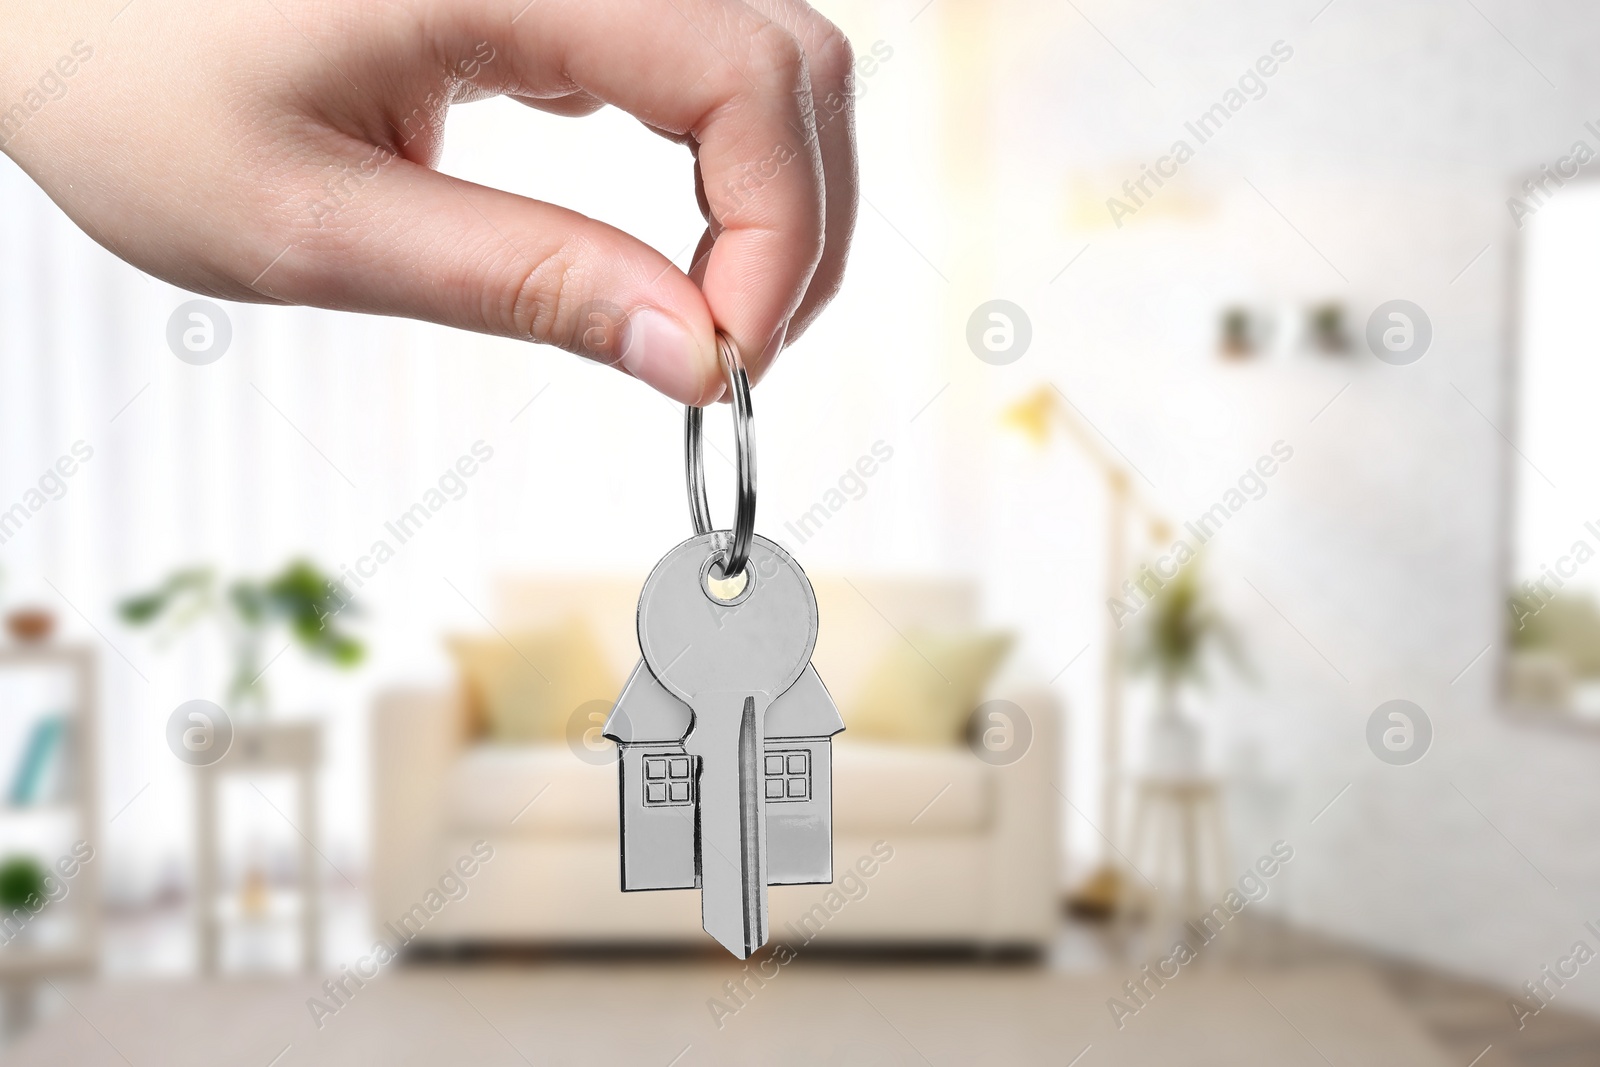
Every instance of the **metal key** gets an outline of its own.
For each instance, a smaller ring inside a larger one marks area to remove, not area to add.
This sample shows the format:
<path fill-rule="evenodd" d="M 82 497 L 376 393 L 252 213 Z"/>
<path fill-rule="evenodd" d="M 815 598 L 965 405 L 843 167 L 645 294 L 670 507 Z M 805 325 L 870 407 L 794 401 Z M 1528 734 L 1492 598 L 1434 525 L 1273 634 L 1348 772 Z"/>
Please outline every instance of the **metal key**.
<path fill-rule="evenodd" d="M 767 709 L 806 671 L 817 635 L 818 615 L 814 593 L 802 570 L 778 545 L 757 535 L 751 539 L 744 586 L 733 599 L 722 600 L 709 589 L 706 579 L 727 555 L 732 539 L 727 531 L 695 535 L 669 552 L 647 578 L 639 602 L 638 631 L 644 663 L 662 686 L 690 707 L 693 721 L 683 747 L 698 763 L 698 842 L 704 930 L 740 959 L 747 958 L 767 940 L 766 805 L 760 765 Z"/>
<path fill-rule="evenodd" d="M 619 744 L 619 841 L 623 892 L 701 888 L 703 928 L 739 958 L 747 958 L 767 940 L 767 884 L 827 883 L 832 880 L 831 738 L 845 727 L 809 659 L 818 630 L 817 603 L 805 574 L 777 544 L 754 535 L 755 469 L 749 380 L 732 340 L 719 330 L 718 348 L 730 385 L 735 434 L 736 507 L 731 531 L 713 532 L 705 495 L 700 408 L 686 408 L 684 441 L 688 498 L 696 536 L 671 550 L 649 576 L 640 597 L 638 623 L 642 659 L 613 708 L 603 732 Z M 744 583 L 707 583 L 725 575 Z"/>

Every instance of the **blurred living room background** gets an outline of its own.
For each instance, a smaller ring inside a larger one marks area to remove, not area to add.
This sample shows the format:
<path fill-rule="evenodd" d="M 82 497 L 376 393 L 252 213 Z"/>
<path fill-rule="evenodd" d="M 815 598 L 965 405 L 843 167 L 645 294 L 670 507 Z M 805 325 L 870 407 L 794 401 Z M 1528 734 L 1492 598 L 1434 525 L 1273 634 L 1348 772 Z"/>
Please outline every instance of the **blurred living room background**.
<path fill-rule="evenodd" d="M 190 295 L 139 273 L 91 242 L 9 162 L 0 163 L 0 672 L 0 971 L 8 1054 L 25 1063 L 603 1062 L 1588 1064 L 1600 1057 L 1600 853 L 1589 842 L 1599 810 L 1600 496 L 1589 430 L 1600 192 L 1584 169 L 1600 148 L 1600 12 L 1575 0 L 1199 2 L 824 0 L 856 48 L 862 204 L 844 291 L 755 391 L 760 532 L 788 547 L 814 581 L 822 610 L 816 662 L 848 726 L 834 744 L 835 885 L 773 889 L 773 932 L 796 956 L 752 971 L 706 948 L 695 893 L 619 893 L 615 755 L 597 729 L 637 658 L 633 605 L 650 565 L 687 535 L 680 408 L 623 375 L 553 350 L 416 323 L 224 303 L 226 349 L 210 363 L 181 350 Z M 451 110 L 443 170 L 604 218 L 685 265 L 701 232 L 687 154 L 613 110 L 571 121 L 494 99 Z M 185 704 L 220 704 L 233 742 L 220 764 L 184 758 Z M 706 431 L 713 517 L 726 524 L 733 493 L 728 415 L 714 411 Z M 369 964 L 375 939 L 410 942 L 398 963 Z"/>

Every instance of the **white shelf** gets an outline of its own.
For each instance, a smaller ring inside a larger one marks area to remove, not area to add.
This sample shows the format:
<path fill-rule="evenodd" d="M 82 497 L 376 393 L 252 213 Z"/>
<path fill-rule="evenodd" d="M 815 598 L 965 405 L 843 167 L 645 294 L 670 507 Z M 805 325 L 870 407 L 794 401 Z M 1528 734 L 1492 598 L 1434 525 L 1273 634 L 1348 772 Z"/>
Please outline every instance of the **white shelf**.
<path fill-rule="evenodd" d="M 95 849 L 96 859 L 82 863 L 70 881 L 70 896 L 42 913 L 39 928 L 0 947 L 0 979 L 38 979 L 57 974 L 92 974 L 98 969 L 101 926 L 97 778 L 95 755 L 98 693 L 96 652 L 90 645 L 46 640 L 35 644 L 0 643 L 0 669 L 30 672 L 40 668 L 62 669 L 72 677 L 72 697 L 52 710 L 65 716 L 70 724 L 61 753 L 71 771 L 66 778 L 70 798 L 23 805 L 0 804 L 0 829 L 36 855 L 42 866 L 54 867 L 54 858 L 44 840 L 63 836 L 62 827 L 71 826 L 70 837 L 83 840 Z M 52 914 L 58 911 L 67 926 L 60 930 Z"/>
<path fill-rule="evenodd" d="M 79 813 L 76 805 L 63 802 L 54 802 L 46 804 L 24 805 L 0 805 L 0 819 L 51 816 L 57 817 L 66 816 L 75 816 Z"/>

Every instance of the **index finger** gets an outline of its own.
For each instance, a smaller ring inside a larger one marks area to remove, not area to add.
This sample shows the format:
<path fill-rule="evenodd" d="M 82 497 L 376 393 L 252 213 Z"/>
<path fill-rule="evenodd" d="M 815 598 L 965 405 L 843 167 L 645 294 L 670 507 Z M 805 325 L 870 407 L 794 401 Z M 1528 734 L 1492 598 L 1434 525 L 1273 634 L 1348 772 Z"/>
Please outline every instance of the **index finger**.
<path fill-rule="evenodd" d="M 825 195 L 820 150 L 816 139 L 805 50 L 788 31 L 736 0 L 504 0 L 478 0 L 473 5 L 441 4 L 436 16 L 446 22 L 445 40 L 500 42 L 507 63 L 487 65 L 473 81 L 480 86 L 525 97 L 557 97 L 579 90 L 628 111 L 650 126 L 685 137 L 696 149 L 714 241 L 701 284 L 714 321 L 731 335 L 756 377 L 781 341 L 783 327 L 799 305 L 824 250 Z"/>

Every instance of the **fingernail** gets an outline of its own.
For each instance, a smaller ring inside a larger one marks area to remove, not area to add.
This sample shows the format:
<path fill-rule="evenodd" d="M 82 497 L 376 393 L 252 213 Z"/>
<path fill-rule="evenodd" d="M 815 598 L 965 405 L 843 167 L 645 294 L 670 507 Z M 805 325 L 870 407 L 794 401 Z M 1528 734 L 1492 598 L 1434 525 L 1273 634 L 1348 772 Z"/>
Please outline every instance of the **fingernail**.
<path fill-rule="evenodd" d="M 761 367 L 763 372 L 770 368 L 772 361 L 776 359 L 785 344 L 790 323 L 786 320 L 773 335 L 764 349 L 761 356 Z"/>
<path fill-rule="evenodd" d="M 714 376 L 715 360 L 712 354 L 703 350 L 686 327 L 672 316 L 653 308 L 636 309 L 626 320 L 621 347 L 621 364 L 630 374 L 661 392 L 686 405 L 700 402 Z"/>

